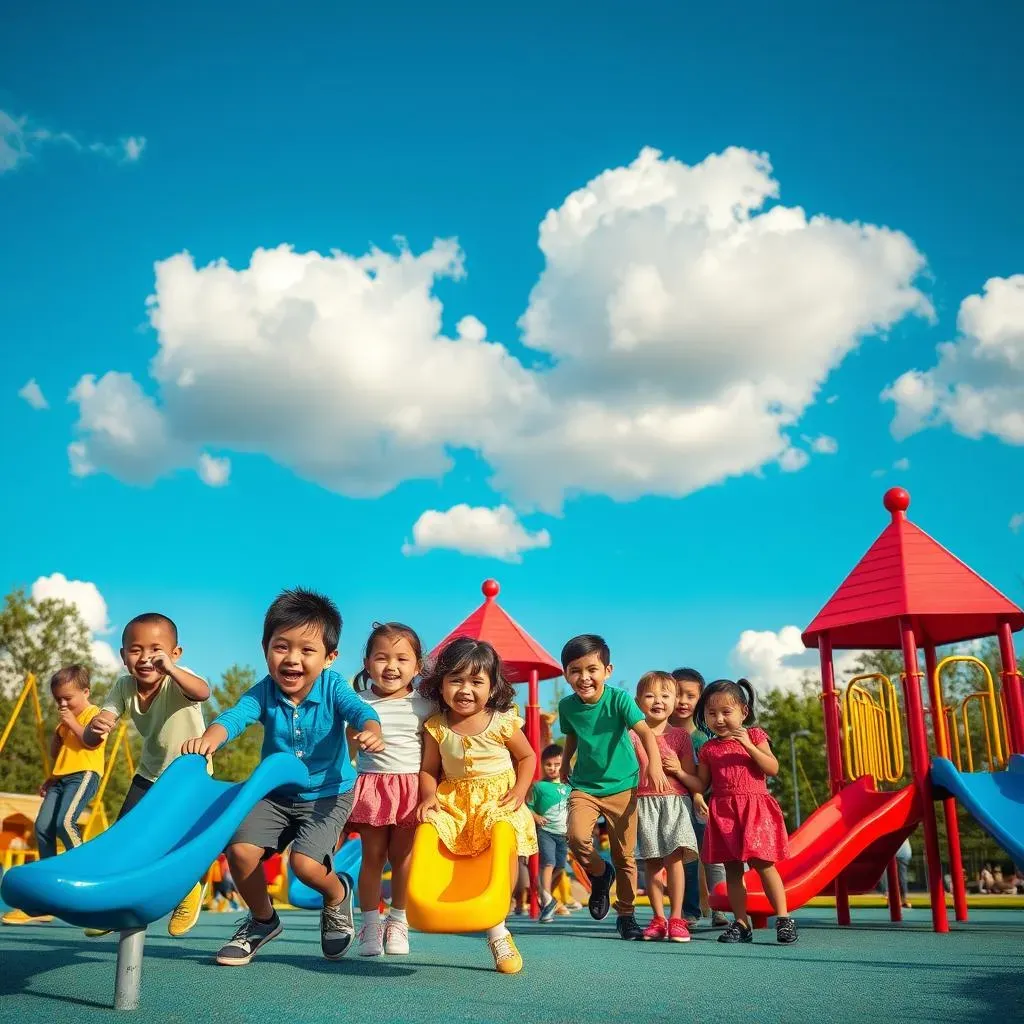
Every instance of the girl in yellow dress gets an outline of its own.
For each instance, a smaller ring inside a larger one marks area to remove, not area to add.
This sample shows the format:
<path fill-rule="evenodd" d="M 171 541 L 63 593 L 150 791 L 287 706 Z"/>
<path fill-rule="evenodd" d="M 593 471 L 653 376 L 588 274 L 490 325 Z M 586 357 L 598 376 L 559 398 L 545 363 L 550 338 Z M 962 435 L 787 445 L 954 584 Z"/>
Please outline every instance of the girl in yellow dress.
<path fill-rule="evenodd" d="M 538 851 L 534 821 L 524 803 L 533 781 L 536 757 L 523 732 L 523 721 L 513 703 L 514 689 L 502 676 L 500 657 L 490 643 L 460 637 L 444 647 L 431 671 L 420 682 L 419 693 L 441 710 L 426 721 L 417 820 L 432 822 L 446 848 L 455 855 L 473 856 L 487 850 L 495 821 L 508 821 L 516 831 L 518 856 L 530 856 Z M 487 938 L 498 972 L 518 974 L 523 962 L 505 924 L 490 929 Z"/>

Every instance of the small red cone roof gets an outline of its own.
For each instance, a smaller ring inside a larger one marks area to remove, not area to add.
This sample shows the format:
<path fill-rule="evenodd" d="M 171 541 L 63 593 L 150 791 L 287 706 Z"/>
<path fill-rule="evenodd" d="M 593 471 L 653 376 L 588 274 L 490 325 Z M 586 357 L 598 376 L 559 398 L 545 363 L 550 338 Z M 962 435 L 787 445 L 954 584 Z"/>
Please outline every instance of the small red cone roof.
<path fill-rule="evenodd" d="M 536 670 L 540 680 L 561 676 L 562 668 L 520 625 L 513 620 L 495 600 L 500 590 L 498 582 L 489 578 L 481 586 L 485 599 L 483 604 L 479 607 L 436 646 L 428 657 L 433 658 L 452 640 L 462 637 L 468 637 L 489 642 L 497 651 L 502 660 L 506 679 L 513 683 L 528 682 L 531 671 Z"/>
<path fill-rule="evenodd" d="M 941 545 L 905 517 L 911 496 L 902 488 L 892 488 L 884 496 L 884 504 L 893 519 L 801 636 L 806 647 L 817 646 L 819 636 L 828 633 L 834 648 L 857 649 L 898 649 L 901 643 L 899 625 L 900 617 L 909 617 L 918 643 L 929 642 L 937 646 L 994 635 L 1002 622 L 1008 621 L 1013 632 L 1024 627 L 1024 612 Z"/>

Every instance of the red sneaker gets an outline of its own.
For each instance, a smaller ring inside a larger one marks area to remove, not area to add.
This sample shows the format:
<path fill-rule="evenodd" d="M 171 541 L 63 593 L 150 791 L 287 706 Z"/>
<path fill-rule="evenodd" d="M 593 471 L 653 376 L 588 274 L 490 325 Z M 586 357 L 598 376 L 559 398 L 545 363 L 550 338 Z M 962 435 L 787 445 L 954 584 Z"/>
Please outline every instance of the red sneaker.
<path fill-rule="evenodd" d="M 655 917 L 644 930 L 642 936 L 644 941 L 660 941 L 665 939 L 669 933 L 669 926 L 664 917 Z"/>
<path fill-rule="evenodd" d="M 690 932 L 687 924 L 684 920 L 677 918 L 673 918 L 669 920 L 667 927 L 667 936 L 670 941 L 677 942 L 689 942 L 691 938 Z"/>

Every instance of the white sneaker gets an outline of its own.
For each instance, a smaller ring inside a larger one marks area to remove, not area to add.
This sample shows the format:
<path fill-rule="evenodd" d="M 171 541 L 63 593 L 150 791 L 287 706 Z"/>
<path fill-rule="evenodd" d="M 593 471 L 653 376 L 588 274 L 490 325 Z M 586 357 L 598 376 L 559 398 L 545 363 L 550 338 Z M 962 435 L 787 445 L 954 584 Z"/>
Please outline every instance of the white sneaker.
<path fill-rule="evenodd" d="M 359 944 L 358 955 L 365 957 L 381 956 L 384 952 L 384 947 L 382 941 L 384 930 L 380 923 L 363 925 L 359 932 Z"/>
<path fill-rule="evenodd" d="M 385 921 L 384 932 L 384 950 L 387 955 L 408 955 L 410 951 L 409 942 L 409 929 L 407 923 L 389 918 Z"/>

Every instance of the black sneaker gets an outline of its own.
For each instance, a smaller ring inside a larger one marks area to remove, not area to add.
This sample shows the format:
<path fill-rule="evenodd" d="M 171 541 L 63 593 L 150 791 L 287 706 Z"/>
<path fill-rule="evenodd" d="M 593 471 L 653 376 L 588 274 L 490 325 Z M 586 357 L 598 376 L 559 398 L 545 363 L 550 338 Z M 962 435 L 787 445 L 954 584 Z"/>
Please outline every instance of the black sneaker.
<path fill-rule="evenodd" d="M 321 934 L 321 946 L 324 957 L 331 960 L 339 959 L 344 956 L 354 939 L 355 931 L 352 907 L 352 885 L 345 878 L 345 895 L 341 903 L 335 906 L 324 906 L 321 912 L 320 924 Z"/>
<path fill-rule="evenodd" d="M 627 940 L 643 940 L 644 936 L 643 930 L 639 926 L 634 916 L 630 915 L 617 916 L 616 928 L 620 938 Z"/>
<path fill-rule="evenodd" d="M 557 900 L 552 897 L 542 908 L 539 915 L 539 923 L 550 923 L 553 919 L 558 906 Z"/>
<path fill-rule="evenodd" d="M 776 925 L 776 930 L 777 942 L 781 944 L 791 944 L 797 942 L 798 938 L 796 922 L 789 916 L 777 918 Z"/>
<path fill-rule="evenodd" d="M 215 958 L 216 963 L 227 966 L 242 966 L 248 964 L 259 949 L 281 933 L 282 925 L 276 910 L 271 920 L 267 922 L 258 921 L 251 914 L 245 918 L 235 932 L 230 941 L 219 950 Z"/>
<path fill-rule="evenodd" d="M 752 930 L 748 927 L 743 925 L 737 921 L 733 921 L 718 937 L 717 941 L 723 943 L 750 943 L 753 941 Z"/>
<path fill-rule="evenodd" d="M 594 920 L 600 921 L 607 917 L 610 910 L 610 889 L 615 877 L 615 869 L 609 862 L 602 876 L 596 878 L 588 874 L 592 887 L 587 906 L 591 916 Z"/>

